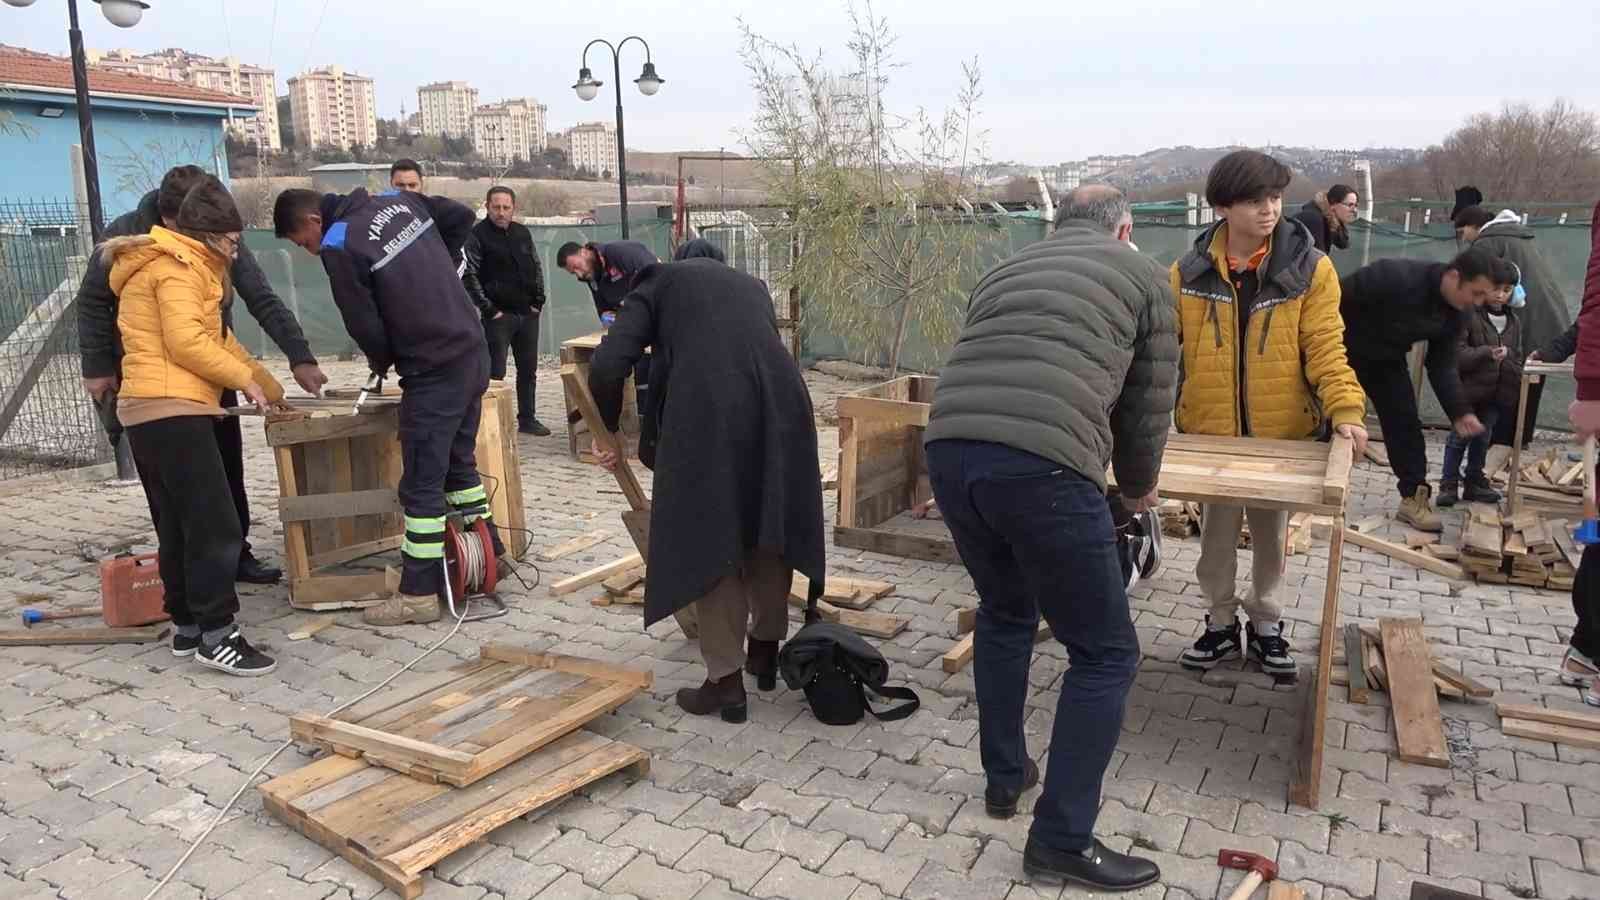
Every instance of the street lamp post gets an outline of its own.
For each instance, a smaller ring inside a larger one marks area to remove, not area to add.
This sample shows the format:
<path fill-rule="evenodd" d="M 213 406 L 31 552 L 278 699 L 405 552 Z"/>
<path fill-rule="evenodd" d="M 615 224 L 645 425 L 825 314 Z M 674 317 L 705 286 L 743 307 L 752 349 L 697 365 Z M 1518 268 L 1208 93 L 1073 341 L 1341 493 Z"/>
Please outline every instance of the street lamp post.
<path fill-rule="evenodd" d="M 584 48 L 578 78 L 573 88 L 581 100 L 589 101 L 594 99 L 603 83 L 593 78 L 591 70 L 587 65 L 587 52 L 596 44 L 602 44 L 609 49 L 613 58 L 614 77 L 618 182 L 621 208 L 621 236 L 625 239 L 629 237 L 629 210 L 627 198 L 624 121 L 621 90 L 620 51 L 629 41 L 638 41 L 645 49 L 646 59 L 639 78 L 634 81 L 643 95 L 648 96 L 656 94 L 664 82 L 655 71 L 648 43 L 638 36 L 628 36 L 614 45 L 603 39 L 594 39 Z"/>
<path fill-rule="evenodd" d="M 104 219 L 98 172 L 87 71 L 87 63 L 79 21 L 76 0 L 67 0 L 69 15 L 69 43 L 84 169 L 90 233 L 94 244 L 98 245 L 103 239 Z M 99 4 L 106 19 L 118 27 L 131 28 L 139 22 L 149 5 L 141 0 L 93 0 Z M 8 5 L 20 8 L 32 5 L 35 0 L 3 0 Z"/>

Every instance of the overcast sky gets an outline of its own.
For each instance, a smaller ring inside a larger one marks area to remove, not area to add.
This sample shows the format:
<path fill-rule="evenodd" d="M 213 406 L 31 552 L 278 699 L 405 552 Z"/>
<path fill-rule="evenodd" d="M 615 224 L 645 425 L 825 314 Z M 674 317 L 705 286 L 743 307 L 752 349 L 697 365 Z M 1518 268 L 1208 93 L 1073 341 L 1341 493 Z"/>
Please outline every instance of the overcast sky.
<path fill-rule="evenodd" d="M 1047 164 L 1102 153 L 1134 153 L 1163 146 L 1273 143 L 1329 147 L 1422 146 L 1436 141 L 1468 115 L 1519 99 L 1542 104 L 1561 96 L 1600 111 L 1600 53 L 1595 48 L 1597 16 L 1592 0 L 1342 0 L 1314 3 L 1297 0 L 1123 0 L 1086 4 L 1057 0 L 879 0 L 876 7 L 899 36 L 897 70 L 886 103 L 893 114 L 949 105 L 960 83 L 960 60 L 976 55 L 985 74 L 981 124 L 989 131 L 989 158 Z M 631 84 L 644 60 L 636 43 L 625 51 L 623 70 L 628 145 L 647 150 L 738 148 L 754 104 L 739 54 L 738 16 L 766 37 L 825 51 L 843 67 L 848 24 L 844 0 L 790 3 L 725 0 L 580 3 L 564 0 L 153 0 L 141 24 L 128 31 L 109 26 L 92 0 L 79 0 L 89 47 L 147 50 L 173 46 L 276 68 L 281 94 L 287 77 L 303 68 L 335 63 L 375 78 L 381 117 L 416 110 L 416 86 L 436 80 L 466 80 L 480 89 L 482 102 L 529 95 L 548 105 L 551 129 L 612 116 L 610 59 L 591 54 L 590 64 L 608 85 L 594 102 L 580 103 L 570 89 L 587 39 L 638 34 L 648 39 L 665 86 L 657 96 L 643 98 Z M 67 48 L 65 3 L 43 0 L 24 10 L 0 5 L 0 41 L 64 55 Z"/>

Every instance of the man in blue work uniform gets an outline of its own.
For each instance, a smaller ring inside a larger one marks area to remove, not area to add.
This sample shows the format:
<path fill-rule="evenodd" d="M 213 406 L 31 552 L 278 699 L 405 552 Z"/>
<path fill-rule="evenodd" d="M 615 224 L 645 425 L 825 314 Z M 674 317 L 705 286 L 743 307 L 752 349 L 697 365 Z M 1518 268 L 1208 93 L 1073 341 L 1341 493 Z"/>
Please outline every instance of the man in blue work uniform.
<path fill-rule="evenodd" d="M 475 448 L 482 395 L 488 386 L 489 356 L 480 318 L 457 274 L 455 262 L 476 218 L 471 210 L 451 200 L 395 190 L 372 196 L 362 189 L 343 196 L 292 188 L 278 195 L 274 210 L 275 233 L 321 258 L 346 327 L 364 353 L 373 372 L 381 378 L 392 365 L 401 377 L 400 431 L 404 468 L 398 491 L 407 527 L 402 545 L 404 565 L 398 593 L 363 613 L 369 625 L 394 625 L 437 621 L 447 513 L 458 514 L 465 524 L 490 519 L 489 500 L 476 468 Z M 504 548 L 491 522 L 496 558 L 504 557 Z"/>

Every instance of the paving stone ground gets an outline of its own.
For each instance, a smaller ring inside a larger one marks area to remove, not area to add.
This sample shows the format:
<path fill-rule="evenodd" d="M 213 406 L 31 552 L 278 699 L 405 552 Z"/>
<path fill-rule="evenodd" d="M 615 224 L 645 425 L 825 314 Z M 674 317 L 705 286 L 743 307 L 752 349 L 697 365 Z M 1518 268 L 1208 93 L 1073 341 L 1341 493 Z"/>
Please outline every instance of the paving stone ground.
<path fill-rule="evenodd" d="M 600 528 L 612 536 L 598 547 L 540 566 L 541 587 L 510 592 L 514 612 L 496 621 L 473 624 L 416 668 L 433 672 L 472 656 L 490 639 L 651 667 L 656 686 L 593 727 L 648 749 L 655 762 L 646 782 L 613 775 L 557 806 L 501 829 L 438 865 L 427 885 L 427 898 L 849 898 L 1081 898 L 1085 892 L 1026 883 L 1020 863 L 1029 817 L 999 823 L 984 816 L 971 671 L 945 675 L 938 656 L 955 641 L 955 612 L 975 599 L 962 568 L 833 548 L 829 571 L 892 581 L 898 588 L 877 607 L 911 617 L 911 628 L 883 646 L 896 675 L 921 691 L 923 709 L 903 722 L 832 728 L 815 723 L 797 693 L 753 694 L 750 723 L 736 726 L 681 715 L 671 697 L 703 677 L 697 654 L 670 620 L 645 633 L 636 607 L 591 607 L 591 590 L 552 598 L 548 583 L 630 553 L 614 483 L 603 471 L 567 459 L 558 382 L 548 360 L 540 381 L 540 412 L 557 434 L 519 442 L 524 499 L 536 549 Z M 1194 541 L 1169 542 L 1166 568 L 1130 598 L 1145 657 L 1106 785 L 1100 832 L 1113 848 L 1141 847 L 1163 865 L 1163 882 L 1131 896 L 1183 900 L 1224 897 L 1237 879 L 1214 866 L 1221 846 L 1267 852 L 1311 900 L 1404 899 L 1416 878 L 1490 898 L 1600 899 L 1600 752 L 1502 736 L 1490 705 L 1443 703 L 1453 766 L 1438 770 L 1399 763 L 1385 694 L 1360 707 L 1333 689 L 1321 810 L 1286 804 L 1299 718 L 1298 700 L 1253 669 L 1224 668 L 1199 679 L 1172 661 L 1203 627 Z M 284 587 L 243 587 L 241 618 L 249 635 L 280 658 L 278 670 L 262 680 L 238 680 L 172 658 L 163 645 L 0 649 L 0 898 L 142 898 L 259 763 L 287 737 L 287 714 L 333 707 L 390 675 L 446 632 L 447 624 L 374 630 L 349 611 L 308 642 L 285 639 L 302 614 L 289 609 Z M 1516 701 L 1574 707 L 1580 702 L 1553 674 L 1575 618 L 1565 593 L 1453 583 L 1346 545 L 1341 618 L 1370 624 L 1383 615 L 1422 616 L 1435 651 Z M 138 486 L 62 482 L 0 495 L 7 536 L 0 544 L 0 597 L 44 593 L 63 605 L 98 601 L 97 560 L 122 547 L 155 548 Z M 251 789 L 162 896 L 173 898 L 369 898 L 385 895 L 373 879 L 271 819 Z M 1327 552 L 1291 557 L 1281 595 L 1293 645 L 1306 658 L 1315 651 Z M 281 561 L 275 473 L 256 424 L 245 430 L 256 551 Z M 1065 653 L 1049 641 L 1038 648 L 1028 703 L 1030 749 L 1042 759 Z M 1391 477 L 1363 462 L 1354 472 L 1350 518 L 1392 511 Z M 862 385 L 809 373 L 825 425 L 836 393 Z M 361 365 L 332 364 L 335 385 L 358 385 Z M 281 774 L 310 758 L 297 747 L 267 769 Z M 837 437 L 826 427 L 822 441 L 829 459 Z"/>

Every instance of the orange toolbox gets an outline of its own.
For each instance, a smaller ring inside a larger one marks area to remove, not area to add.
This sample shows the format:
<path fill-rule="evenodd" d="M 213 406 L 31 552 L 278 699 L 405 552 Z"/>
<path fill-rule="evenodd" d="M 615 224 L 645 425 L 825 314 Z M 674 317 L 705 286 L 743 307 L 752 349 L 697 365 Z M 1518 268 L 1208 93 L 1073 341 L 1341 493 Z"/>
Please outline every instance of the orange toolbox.
<path fill-rule="evenodd" d="M 103 619 L 109 627 L 129 627 L 145 625 L 169 620 L 163 601 L 164 587 L 159 573 L 156 553 L 137 556 L 124 556 L 102 561 L 100 567 Z"/>

